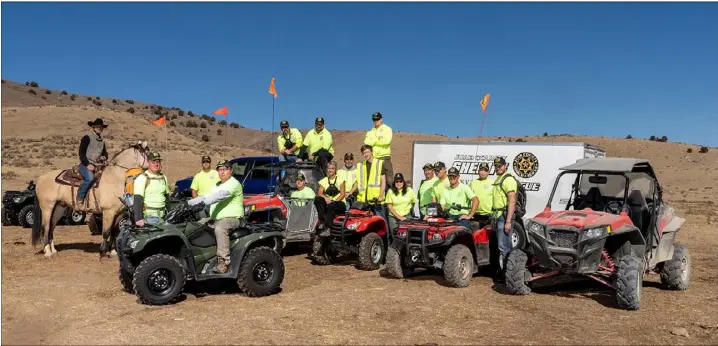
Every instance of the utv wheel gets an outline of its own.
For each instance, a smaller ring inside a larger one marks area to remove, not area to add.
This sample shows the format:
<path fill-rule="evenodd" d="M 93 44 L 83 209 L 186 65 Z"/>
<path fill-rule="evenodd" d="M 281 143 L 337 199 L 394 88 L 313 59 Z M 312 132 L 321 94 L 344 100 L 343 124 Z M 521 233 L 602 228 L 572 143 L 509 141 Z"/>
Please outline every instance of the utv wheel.
<path fill-rule="evenodd" d="M 270 247 L 262 246 L 251 250 L 242 261 L 238 275 L 237 282 L 240 290 L 251 297 L 257 297 L 266 296 L 276 292 L 282 283 L 285 273 L 284 263 L 281 256 Z"/>
<path fill-rule="evenodd" d="M 688 248 L 683 245 L 677 244 L 674 247 L 674 253 L 672 259 L 665 262 L 660 273 L 661 282 L 667 289 L 676 290 L 685 290 L 690 286 L 691 268 L 691 260 Z"/>
<path fill-rule="evenodd" d="M 328 265 L 332 263 L 332 257 L 327 254 L 328 240 L 327 238 L 315 236 L 312 245 L 312 256 L 313 264 L 324 265 Z"/>
<path fill-rule="evenodd" d="M 510 240 L 512 249 L 525 249 L 527 245 L 526 233 L 525 233 L 524 229 L 519 222 L 515 221 L 512 224 L 512 229 L 509 235 Z"/>
<path fill-rule="evenodd" d="M 447 253 L 444 263 L 443 268 L 445 279 L 455 287 L 466 287 L 468 286 L 473 275 L 474 261 L 473 256 L 469 248 L 462 244 L 456 244 L 451 247 Z"/>
<path fill-rule="evenodd" d="M 34 205 L 30 204 L 25 206 L 21 208 L 17 216 L 18 221 L 18 225 L 19 225 L 25 228 L 31 228 L 34 222 Z"/>
<path fill-rule="evenodd" d="M 1 211 L 1 218 L 2 226 L 12 226 L 14 223 L 14 221 L 9 212 L 4 208 L 2 208 Z"/>
<path fill-rule="evenodd" d="M 172 302 L 179 296 L 183 289 L 185 284 L 185 279 L 184 270 L 178 259 L 172 256 L 161 254 L 157 254 L 144 259 L 136 269 L 133 278 L 133 290 L 143 304 L 154 305 L 164 305 Z"/>
<path fill-rule="evenodd" d="M 74 225 L 80 225 L 85 223 L 86 214 L 75 211 L 70 211 L 70 215 L 69 219 L 71 224 Z"/>
<path fill-rule="evenodd" d="M 90 230 L 91 235 L 98 235 L 102 234 L 102 222 L 101 217 L 98 217 L 93 214 L 91 214 L 89 219 L 87 223 Z"/>
<path fill-rule="evenodd" d="M 643 260 L 634 254 L 630 254 L 621 258 L 617 266 L 615 286 L 616 292 L 616 301 L 619 308 L 630 310 L 638 310 L 640 306 L 640 302 L 642 290 L 642 285 L 644 270 Z"/>
<path fill-rule="evenodd" d="M 401 279 L 405 278 L 411 271 L 404 268 L 401 253 L 401 251 L 397 249 L 393 246 L 389 246 L 387 250 L 385 265 L 388 273 L 391 277 Z"/>
<path fill-rule="evenodd" d="M 375 270 L 379 268 L 384 256 L 384 247 L 382 238 L 376 233 L 372 232 L 365 235 L 360 242 L 358 250 L 358 267 L 362 270 Z"/>
<path fill-rule="evenodd" d="M 528 295 L 531 291 L 530 287 L 526 284 L 526 279 L 532 275 L 529 273 L 526 265 L 528 261 L 528 256 L 522 249 L 515 249 L 510 251 L 506 259 L 505 272 L 505 281 L 507 289 L 511 294 L 518 295 Z"/>
<path fill-rule="evenodd" d="M 134 293 L 133 284 L 133 277 L 132 273 L 129 272 L 121 267 L 120 267 L 118 271 L 118 274 L 120 282 L 123 287 L 123 291 L 127 292 L 128 293 Z"/>

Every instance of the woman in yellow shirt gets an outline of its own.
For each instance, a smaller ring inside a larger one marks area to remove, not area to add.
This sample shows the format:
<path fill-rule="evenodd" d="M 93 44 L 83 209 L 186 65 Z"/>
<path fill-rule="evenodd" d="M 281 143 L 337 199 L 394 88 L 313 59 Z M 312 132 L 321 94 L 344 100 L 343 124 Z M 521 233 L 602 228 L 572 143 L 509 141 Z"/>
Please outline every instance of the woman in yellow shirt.
<path fill-rule="evenodd" d="M 334 218 L 338 214 L 344 214 L 346 207 L 344 200 L 345 194 L 345 186 L 344 177 L 336 175 L 337 167 L 337 161 L 330 161 L 327 166 L 327 176 L 322 179 L 318 182 L 319 187 L 317 195 L 314 202 L 316 207 L 319 220 L 318 229 L 322 230 L 324 229 L 328 230 L 332 223 Z"/>
<path fill-rule="evenodd" d="M 394 177 L 392 185 L 386 196 L 386 203 L 389 213 L 388 221 L 390 230 L 395 233 L 398 226 L 398 222 L 406 220 L 411 214 L 414 204 L 417 200 L 413 190 L 406 185 L 403 174 L 397 172 Z"/>

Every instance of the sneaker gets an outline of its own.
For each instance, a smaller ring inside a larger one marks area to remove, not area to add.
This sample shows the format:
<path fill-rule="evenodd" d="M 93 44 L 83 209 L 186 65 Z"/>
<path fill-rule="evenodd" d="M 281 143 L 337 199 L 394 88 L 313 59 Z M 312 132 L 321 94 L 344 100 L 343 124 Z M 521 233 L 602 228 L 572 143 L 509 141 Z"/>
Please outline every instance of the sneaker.
<path fill-rule="evenodd" d="M 227 273 L 228 271 L 228 266 L 224 259 L 218 259 L 218 260 L 217 264 L 215 268 L 213 268 L 213 273 L 222 274 Z"/>

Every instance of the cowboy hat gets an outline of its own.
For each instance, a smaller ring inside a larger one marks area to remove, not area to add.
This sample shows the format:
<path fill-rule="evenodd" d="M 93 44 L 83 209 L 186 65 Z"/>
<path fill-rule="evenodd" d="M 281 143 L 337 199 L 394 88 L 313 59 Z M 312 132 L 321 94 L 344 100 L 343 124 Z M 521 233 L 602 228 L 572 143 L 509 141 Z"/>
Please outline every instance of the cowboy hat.
<path fill-rule="evenodd" d="M 102 119 L 98 118 L 97 117 L 94 121 L 94 122 L 89 121 L 87 122 L 88 126 L 92 127 L 95 126 L 101 126 L 104 128 L 108 127 L 108 123 L 107 125 Z"/>

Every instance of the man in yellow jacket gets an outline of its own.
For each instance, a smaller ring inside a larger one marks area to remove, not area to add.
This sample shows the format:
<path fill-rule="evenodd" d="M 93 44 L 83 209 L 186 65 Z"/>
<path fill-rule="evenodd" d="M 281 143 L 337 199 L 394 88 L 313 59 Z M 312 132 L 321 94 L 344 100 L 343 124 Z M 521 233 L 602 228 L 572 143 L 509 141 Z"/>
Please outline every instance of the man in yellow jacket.
<path fill-rule="evenodd" d="M 303 143 L 303 139 L 300 131 L 296 128 L 290 128 L 289 122 L 283 119 L 280 123 L 281 132 L 277 139 L 278 149 L 280 154 L 278 159 L 281 161 L 296 161 Z"/>
<path fill-rule="evenodd" d="M 326 176 L 327 165 L 333 158 L 334 152 L 332 135 L 324 126 L 324 119 L 318 116 L 315 120 L 315 128 L 309 131 L 305 136 L 300 157 L 316 162 L 320 166 Z"/>
<path fill-rule="evenodd" d="M 352 195 L 357 192 L 356 202 L 369 203 L 374 199 L 377 199 L 377 205 L 373 205 L 371 208 L 377 215 L 386 219 L 385 204 L 384 202 L 386 194 L 386 167 L 383 160 L 378 159 L 373 156 L 373 150 L 372 146 L 364 144 L 361 148 L 361 152 L 365 159 L 357 165 L 357 172 L 356 179 L 352 185 L 352 188 L 349 194 Z"/>
<path fill-rule="evenodd" d="M 386 171 L 386 176 L 387 180 L 386 185 L 387 189 L 391 187 L 393 182 L 393 169 L 391 159 L 391 148 L 390 148 L 393 136 L 393 131 L 389 126 L 383 123 L 383 115 L 379 111 L 372 114 L 373 128 L 366 133 L 364 143 L 373 147 L 373 153 L 375 158 L 383 160 Z"/>

